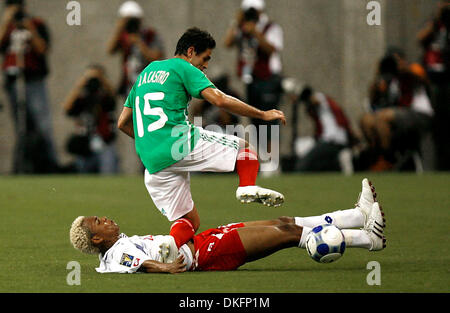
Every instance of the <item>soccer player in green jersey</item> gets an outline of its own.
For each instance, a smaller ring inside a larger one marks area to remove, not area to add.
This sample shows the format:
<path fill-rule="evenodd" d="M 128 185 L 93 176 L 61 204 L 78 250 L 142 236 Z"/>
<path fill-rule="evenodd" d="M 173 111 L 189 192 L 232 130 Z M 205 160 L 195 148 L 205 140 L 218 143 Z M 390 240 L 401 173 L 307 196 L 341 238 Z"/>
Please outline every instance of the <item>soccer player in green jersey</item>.
<path fill-rule="evenodd" d="M 192 97 L 206 100 L 212 104 L 238 115 L 270 121 L 278 120 L 285 124 L 286 120 L 283 112 L 278 110 L 261 111 L 217 89 L 206 76 L 203 71 L 207 69 L 216 42 L 208 32 L 195 28 L 189 28 L 178 41 L 174 57 L 166 60 L 152 62 L 142 71 L 129 94 L 118 122 L 119 129 L 129 136 L 135 139 L 136 152 L 145 166 L 145 184 L 149 193 L 157 208 L 171 221 L 183 219 L 196 231 L 201 223 L 190 192 L 190 172 L 196 171 L 213 172 L 230 172 L 236 170 L 239 176 L 239 186 L 236 192 L 237 199 L 244 203 L 259 202 L 269 206 L 279 206 L 284 202 L 284 196 L 276 191 L 260 187 L 255 184 L 259 166 L 257 154 L 246 141 L 235 136 L 211 132 L 191 124 L 188 119 L 188 105 Z"/>

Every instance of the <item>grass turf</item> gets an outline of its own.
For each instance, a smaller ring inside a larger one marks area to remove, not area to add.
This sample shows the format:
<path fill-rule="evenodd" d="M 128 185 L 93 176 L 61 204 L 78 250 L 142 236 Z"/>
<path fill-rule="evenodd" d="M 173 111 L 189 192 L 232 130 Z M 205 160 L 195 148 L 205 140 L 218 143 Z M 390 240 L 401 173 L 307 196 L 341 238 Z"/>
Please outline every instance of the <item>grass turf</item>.
<path fill-rule="evenodd" d="M 232 272 L 192 272 L 174 275 L 162 274 L 97 274 L 94 269 L 98 264 L 97 256 L 82 255 L 69 244 L 68 233 L 71 223 L 78 215 L 105 215 L 115 220 L 127 235 L 167 234 L 170 224 L 154 207 L 140 176 L 10 176 L 0 178 L 0 220 L 2 224 L 0 242 L 0 292 L 52 292 L 107 292 L 209 293 L 224 292 L 232 293 L 359 292 L 446 292 L 450 291 L 448 266 L 450 259 L 448 240 L 450 209 L 449 174 L 416 175 L 412 174 L 369 174 L 375 185 L 387 219 L 386 235 L 389 243 L 383 252 L 370 252 L 360 249 L 347 249 L 341 260 L 331 264 L 318 264 L 311 260 L 304 250 L 294 248 L 278 252 L 264 259 L 249 263 Z M 349 177 L 331 174 L 299 175 L 285 175 L 269 178 L 259 178 L 258 184 L 284 192 L 287 201 L 281 208 L 270 208 L 255 204 L 244 205 L 237 202 L 234 196 L 237 177 L 231 174 L 213 175 L 201 174 L 191 176 L 192 193 L 201 217 L 201 230 L 233 222 L 274 218 L 280 216 L 308 216 L 353 207 L 360 190 L 362 174 Z M 370 272 L 366 267 L 369 261 L 379 261 L 381 273 L 381 285 L 370 286 L 365 279 Z M 71 270 L 66 268 L 69 261 L 77 261 L 81 266 L 81 285 L 67 285 L 66 278 Z"/>

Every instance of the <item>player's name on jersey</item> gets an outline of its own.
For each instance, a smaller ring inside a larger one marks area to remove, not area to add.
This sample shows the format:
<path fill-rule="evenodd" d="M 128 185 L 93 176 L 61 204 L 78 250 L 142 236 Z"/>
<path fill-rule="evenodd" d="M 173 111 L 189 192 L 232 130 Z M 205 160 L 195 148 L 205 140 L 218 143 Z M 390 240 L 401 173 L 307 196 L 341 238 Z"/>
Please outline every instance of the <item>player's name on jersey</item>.
<path fill-rule="evenodd" d="M 140 76 L 139 81 L 138 87 L 142 85 L 142 84 L 153 83 L 157 83 L 163 85 L 166 81 L 170 74 L 170 72 L 162 71 L 150 71 L 149 73 L 145 72 L 143 73 L 145 74 Z"/>

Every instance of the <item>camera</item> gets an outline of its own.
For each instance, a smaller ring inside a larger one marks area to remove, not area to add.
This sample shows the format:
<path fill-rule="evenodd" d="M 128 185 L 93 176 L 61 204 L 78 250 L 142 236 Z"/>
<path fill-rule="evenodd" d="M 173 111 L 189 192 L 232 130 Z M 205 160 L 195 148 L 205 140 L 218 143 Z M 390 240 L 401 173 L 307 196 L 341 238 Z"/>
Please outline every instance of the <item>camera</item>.
<path fill-rule="evenodd" d="M 448 28 L 450 27 L 450 5 L 444 6 L 441 12 L 440 19 L 443 24 Z"/>
<path fill-rule="evenodd" d="M 14 16 L 14 20 L 17 22 L 22 22 L 27 16 L 25 12 L 21 9 L 19 10 L 18 10 Z"/>
<path fill-rule="evenodd" d="M 14 5 L 19 6 L 18 10 L 15 14 L 14 17 L 14 21 L 15 21 L 20 23 L 21 22 L 27 17 L 23 7 L 24 5 L 24 0 L 6 0 L 6 6 Z"/>
<path fill-rule="evenodd" d="M 398 63 L 396 59 L 393 55 L 388 55 L 384 57 L 383 57 L 379 65 L 379 73 L 380 79 L 385 81 L 388 83 L 390 83 L 394 77 L 398 75 L 399 72 Z"/>
<path fill-rule="evenodd" d="M 99 79 L 95 77 L 91 77 L 86 83 L 84 87 L 86 92 L 89 94 L 91 94 L 95 93 L 100 89 L 102 85 Z"/>
<path fill-rule="evenodd" d="M 139 31 L 141 22 L 139 18 L 130 18 L 127 22 L 125 28 L 127 33 L 138 33 Z"/>

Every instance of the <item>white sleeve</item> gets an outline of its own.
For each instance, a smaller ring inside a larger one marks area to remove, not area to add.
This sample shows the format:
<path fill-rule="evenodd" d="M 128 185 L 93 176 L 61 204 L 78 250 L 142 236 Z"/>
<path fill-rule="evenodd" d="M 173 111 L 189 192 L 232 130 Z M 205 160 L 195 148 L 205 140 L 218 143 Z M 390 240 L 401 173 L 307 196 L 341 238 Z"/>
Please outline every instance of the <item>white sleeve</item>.
<path fill-rule="evenodd" d="M 100 261 L 100 265 L 99 268 L 96 268 L 97 272 L 104 273 L 135 273 L 140 267 L 144 261 L 151 259 L 151 257 L 146 254 L 141 250 L 139 249 L 133 244 L 129 242 L 124 242 L 116 246 L 115 246 L 113 250 L 108 252 Z"/>

